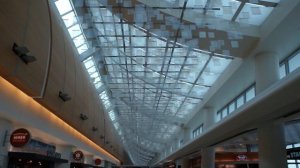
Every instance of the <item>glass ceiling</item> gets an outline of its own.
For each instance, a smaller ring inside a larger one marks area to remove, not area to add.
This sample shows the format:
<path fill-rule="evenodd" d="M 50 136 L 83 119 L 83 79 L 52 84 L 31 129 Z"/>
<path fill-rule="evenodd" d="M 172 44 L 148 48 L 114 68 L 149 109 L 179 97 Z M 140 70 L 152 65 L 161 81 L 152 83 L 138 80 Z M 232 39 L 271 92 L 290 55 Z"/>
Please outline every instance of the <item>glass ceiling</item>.
<path fill-rule="evenodd" d="M 130 23 L 121 17 L 121 13 L 112 14 L 114 6 L 108 5 L 106 0 L 87 0 L 75 7 L 87 8 L 87 14 L 78 18 L 73 3 L 68 0 L 56 0 L 55 4 L 62 19 L 79 54 L 83 54 L 87 51 L 97 47 L 101 53 L 95 53 L 87 57 L 83 62 L 86 69 L 99 94 L 100 99 L 131 158 L 137 164 L 146 164 L 165 148 L 170 141 L 181 129 L 182 125 L 186 123 L 195 113 L 193 109 L 202 101 L 209 90 L 232 61 L 233 57 L 202 50 L 177 42 L 177 36 L 172 39 L 157 35 L 154 31 L 146 30 L 134 23 Z M 178 23 L 177 35 L 182 24 L 185 11 L 191 10 L 206 11 L 207 15 L 217 17 L 235 22 L 244 22 L 249 24 L 260 25 L 265 19 L 273 8 L 268 6 L 274 5 L 278 0 L 257 1 L 257 4 L 251 4 L 241 0 L 186 0 L 186 5 L 178 3 L 185 1 L 167 0 L 157 4 L 157 10 L 167 3 L 174 4 L 167 10 L 181 10 L 181 17 Z M 96 45 L 87 40 L 83 26 L 93 28 Z M 133 1 L 127 0 L 119 3 L 128 8 Z M 105 68 L 105 72 L 100 76 L 101 67 Z M 209 8 L 218 8 L 218 10 L 209 10 Z M 163 31 L 168 30 L 164 26 Z M 136 11 L 141 9 L 136 7 Z"/>
<path fill-rule="evenodd" d="M 277 5 L 281 0 L 188 0 L 187 3 L 187 15 L 192 16 L 190 17 L 195 17 L 200 14 L 205 14 L 205 15 L 232 21 L 239 23 L 243 23 L 257 26 L 261 25 L 271 12 Z M 155 2 L 155 6 L 165 7 L 168 6 L 179 7 L 183 7 L 185 1 L 175 0 L 162 0 L 158 1 L 154 0 Z M 150 2 L 147 0 L 138 0 L 144 2 Z M 202 8 L 204 10 L 198 10 Z M 181 10 L 180 8 L 176 10 Z"/>

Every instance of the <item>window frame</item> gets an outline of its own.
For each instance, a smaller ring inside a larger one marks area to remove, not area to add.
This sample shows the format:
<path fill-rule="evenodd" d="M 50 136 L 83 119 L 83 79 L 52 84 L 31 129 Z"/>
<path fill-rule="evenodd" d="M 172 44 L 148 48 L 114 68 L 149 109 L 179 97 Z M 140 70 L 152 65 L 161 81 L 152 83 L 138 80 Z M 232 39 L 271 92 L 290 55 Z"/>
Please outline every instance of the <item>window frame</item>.
<path fill-rule="evenodd" d="M 200 136 L 202 134 L 203 130 L 203 122 L 202 124 L 195 128 L 192 132 L 192 139 L 196 139 L 195 138 Z"/>
<path fill-rule="evenodd" d="M 285 66 L 285 74 L 282 78 L 286 77 L 287 75 L 291 73 L 289 63 L 289 61 L 295 57 L 300 54 L 300 47 L 298 48 L 292 52 L 283 59 L 281 60 L 279 64 L 279 69 L 281 66 Z"/>
<path fill-rule="evenodd" d="M 216 121 L 218 122 L 225 118 L 236 111 L 236 110 L 244 105 L 249 101 L 253 99 L 256 95 L 256 84 L 255 82 L 250 85 L 250 86 L 245 89 L 239 94 L 230 101 L 224 105 L 221 109 L 217 111 L 216 117 Z M 254 89 L 254 97 L 250 99 L 247 102 L 246 94 L 252 89 Z M 241 106 L 237 107 L 237 101 L 242 97 L 243 99 L 243 104 Z M 234 104 L 234 110 L 230 112 L 230 105 L 231 105 Z M 223 110 L 225 109 L 227 110 L 226 115 L 225 117 L 223 114 Z"/>

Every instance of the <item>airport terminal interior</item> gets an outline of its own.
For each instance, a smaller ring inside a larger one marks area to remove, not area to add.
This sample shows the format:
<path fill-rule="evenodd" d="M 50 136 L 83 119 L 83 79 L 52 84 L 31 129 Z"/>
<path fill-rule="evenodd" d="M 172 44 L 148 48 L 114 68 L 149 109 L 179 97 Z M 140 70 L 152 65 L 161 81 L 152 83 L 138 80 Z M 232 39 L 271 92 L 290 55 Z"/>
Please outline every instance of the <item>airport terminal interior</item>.
<path fill-rule="evenodd" d="M 250 168 L 300 168 L 300 0 L 0 0 L 0 168 Z"/>

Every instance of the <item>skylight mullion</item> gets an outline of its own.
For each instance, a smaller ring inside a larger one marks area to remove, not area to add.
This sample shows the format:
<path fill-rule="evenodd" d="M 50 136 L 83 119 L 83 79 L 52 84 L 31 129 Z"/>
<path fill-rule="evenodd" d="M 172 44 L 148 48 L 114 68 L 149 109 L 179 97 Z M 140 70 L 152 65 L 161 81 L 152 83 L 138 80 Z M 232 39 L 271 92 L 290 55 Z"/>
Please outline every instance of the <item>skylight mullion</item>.
<path fill-rule="evenodd" d="M 211 0 L 207 0 L 203 11 L 203 15 L 206 15 L 207 13 L 207 9 L 208 9 L 211 2 Z"/>
<path fill-rule="evenodd" d="M 149 45 L 148 47 L 149 35 L 149 30 L 147 30 L 146 33 L 147 37 L 146 38 L 146 48 L 145 57 L 144 62 L 145 60 L 144 64 L 145 68 L 148 64 L 148 51 Z M 145 95 L 146 97 L 145 93 L 146 87 L 146 83 L 143 83 L 144 88 L 143 91 L 143 100 L 142 100 L 144 104 L 145 100 Z M 147 78 L 147 74 L 145 70 L 144 73 L 145 78 Z M 148 9 L 146 9 L 147 11 L 148 13 Z"/>
<path fill-rule="evenodd" d="M 233 16 L 231 20 L 231 21 L 235 22 L 238 16 L 241 12 L 246 3 L 245 2 L 241 2 L 241 3 L 238 8 L 234 15 Z"/>
<path fill-rule="evenodd" d="M 237 0 L 235 1 L 240 1 L 242 3 L 248 3 L 256 5 L 258 5 L 266 7 L 275 7 L 279 4 L 278 3 L 265 1 L 263 0 L 256 1 L 246 0 Z M 251 3 L 254 2 L 256 3 Z"/>
<path fill-rule="evenodd" d="M 106 109 L 107 111 L 109 107 L 110 108 L 111 108 L 111 104 L 107 94 L 106 91 L 103 91 L 101 97 L 102 102 L 104 105 Z M 107 34 L 106 29 L 107 31 L 106 25 L 103 25 L 104 31 L 105 29 L 104 33 Z M 103 21 L 103 19 L 102 12 L 100 12 L 100 16 Z M 106 38 L 105 39 L 109 42 L 107 43 L 112 43 Z M 105 58 L 104 61 L 105 63 Z"/>
<path fill-rule="evenodd" d="M 185 57 L 184 61 L 182 65 L 179 73 L 178 73 L 176 81 L 174 87 L 177 85 L 180 79 L 179 79 L 181 75 L 182 71 L 184 67 L 185 65 L 186 67 L 186 62 L 189 55 L 191 51 L 192 50 L 188 49 L 187 54 Z M 167 104 L 166 108 L 164 109 L 164 113 L 166 113 L 167 108 L 170 102 L 173 95 L 174 94 L 171 94 L 171 98 L 170 98 L 168 103 Z"/>
<path fill-rule="evenodd" d="M 187 1 L 189 0 L 185 0 L 183 6 L 180 17 L 180 23 L 177 29 L 175 38 L 173 43 L 173 47 L 171 51 L 171 58 L 170 56 L 169 61 L 167 65 L 167 71 L 169 70 L 170 62 L 171 64 L 172 57 L 174 53 L 175 47 L 177 42 L 180 29 L 183 19 L 185 10 L 187 5 Z M 161 89 L 160 93 L 159 100 L 161 99 L 162 91 Z M 166 81 L 167 74 L 166 72 L 166 76 L 164 78 L 164 82 Z M 165 62 L 165 60 L 163 63 L 164 66 Z M 164 86 L 164 85 L 163 83 L 163 88 Z M 158 102 L 157 105 L 159 104 Z"/>
<path fill-rule="evenodd" d="M 132 93 L 128 92 L 131 98 L 132 95 L 132 99 L 129 100 L 132 102 L 132 103 L 138 101 L 139 97 L 138 99 L 135 95 L 135 89 L 133 88 L 134 82 L 133 78 L 131 78 L 131 88 L 128 90 L 132 89 L 133 92 Z M 129 55 L 133 55 L 132 38 L 131 39 L 132 35 L 132 28 L 133 28 L 132 26 L 128 26 L 129 40 L 130 53 L 132 53 Z M 138 125 L 138 121 L 135 125 L 136 133 L 139 134 L 138 130 L 139 126 Z M 142 104 L 142 107 L 148 109 L 150 109 L 146 104 Z M 140 139 L 139 141 L 139 137 L 137 134 L 137 143 L 139 143 Z M 133 63 L 131 58 L 130 57 L 131 66 L 131 68 Z M 137 109 L 135 109 L 135 113 L 138 114 L 137 111 Z M 135 116 L 137 121 L 139 120 L 138 119 L 137 116 Z M 128 76 L 128 72 L 127 70 L 127 74 Z M 130 85 L 127 86 L 130 87 Z M 129 78 L 128 80 L 130 80 Z M 127 62 L 127 59 L 126 60 Z"/>
<path fill-rule="evenodd" d="M 86 42 L 85 42 L 80 45 L 76 47 L 76 46 L 74 47 L 78 48 L 83 47 L 81 46 L 86 45 Z"/>
<path fill-rule="evenodd" d="M 70 0 L 59 0 L 55 2 L 55 4 L 61 16 L 62 15 L 63 15 L 68 12 L 72 10 L 73 8 L 71 4 Z"/>
<path fill-rule="evenodd" d="M 131 74 L 133 77 L 139 80 L 141 80 L 150 85 L 154 86 L 154 90 L 155 89 L 158 87 L 155 85 L 152 84 L 154 83 L 151 83 L 148 81 L 140 77 L 133 74 Z M 201 99 L 203 98 L 193 97 L 195 96 L 190 96 L 185 94 L 179 93 L 174 93 L 174 94 L 188 97 L 196 99 Z M 160 88 L 163 90 L 166 92 L 167 92 L 171 93 L 172 92 L 164 88 Z M 127 72 L 128 70 L 125 68 L 120 66 L 120 68 Z M 156 77 L 159 79 L 162 77 Z M 121 79 L 123 78 L 119 78 L 117 79 Z M 153 76 L 152 78 L 154 78 Z M 117 62 L 116 63 L 117 65 Z"/>
<path fill-rule="evenodd" d="M 175 39 L 173 44 L 173 48 L 169 60 L 167 71 L 169 70 L 169 66 L 172 59 L 173 54 L 174 52 L 174 48 L 176 45 L 177 40 L 179 33 L 180 25 L 177 30 Z M 180 24 L 181 24 L 183 19 L 184 13 L 187 3 L 188 0 L 185 0 L 183 6 L 183 7 L 180 18 Z M 162 94 L 162 90 L 161 89 L 160 94 L 158 101 L 157 106 L 159 105 L 159 101 L 161 98 Z M 161 70 L 162 72 L 165 64 L 165 58 L 167 57 L 164 57 L 163 64 Z M 166 47 L 165 54 L 166 56 L 167 54 L 168 49 Z M 166 75 L 164 78 L 164 83 L 166 79 Z M 166 46 L 168 47 L 168 40 Z M 159 78 L 159 83 L 161 80 L 161 78 Z M 157 97 L 157 93 L 156 91 L 156 95 Z M 156 110 L 157 112 L 157 108 L 156 106 Z M 153 123 L 152 126 L 153 128 Z M 166 74 L 167 76 L 167 73 Z M 163 85 L 164 87 L 164 84 Z M 171 94 L 172 96 L 172 93 Z M 156 98 L 155 99 L 156 101 Z"/>
<path fill-rule="evenodd" d="M 198 80 L 202 74 L 209 63 L 213 56 L 213 53 L 211 53 L 211 54 L 205 65 L 198 75 L 195 81 L 194 82 L 193 87 L 191 87 L 188 93 L 189 95 L 190 93 Z M 187 97 L 184 98 L 184 99 L 177 110 L 175 114 L 176 115 L 177 115 L 179 111 L 183 106 L 184 102 L 186 101 Z"/>
<path fill-rule="evenodd" d="M 123 41 L 123 45 L 124 53 L 126 52 L 125 44 L 124 35 L 124 31 L 122 21 L 120 18 L 121 26 L 121 31 L 123 38 L 122 36 Z M 116 41 L 117 39 L 118 40 L 117 38 L 117 33 L 118 35 L 116 28 L 117 28 L 116 23 L 115 17 L 113 17 L 113 25 L 115 26 L 113 26 L 115 34 Z M 128 81 L 128 71 L 127 73 L 127 79 L 125 80 L 124 80 L 125 78 L 123 74 L 124 73 L 120 73 L 122 74 L 122 77 L 123 81 L 127 81 L 127 82 L 129 85 Z M 119 56 L 119 60 L 120 64 L 122 62 L 120 57 L 121 55 L 119 49 L 118 52 L 117 52 Z M 125 64 L 127 63 L 127 59 L 126 54 L 124 54 L 125 56 Z M 127 66 L 126 64 L 126 68 L 127 70 Z M 117 40 L 117 43 L 119 42 Z M 128 90 L 129 92 L 129 89 Z"/>
<path fill-rule="evenodd" d="M 130 85 L 129 80 L 130 80 L 128 72 L 128 64 L 127 60 L 128 62 L 126 51 L 125 43 L 125 39 L 123 36 L 123 48 L 125 55 L 124 53 L 125 59 L 125 67 L 127 71 L 126 72 L 126 77 L 128 78 L 126 78 L 128 90 L 127 90 L 130 100 L 131 101 L 132 101 L 131 98 Z M 122 37 L 124 34 L 124 28 L 122 18 L 120 21 L 121 25 L 121 27 Z M 123 72 L 122 75 L 123 77 Z M 130 27 L 129 28 L 130 30 Z M 130 31 L 129 32 L 130 34 Z"/>

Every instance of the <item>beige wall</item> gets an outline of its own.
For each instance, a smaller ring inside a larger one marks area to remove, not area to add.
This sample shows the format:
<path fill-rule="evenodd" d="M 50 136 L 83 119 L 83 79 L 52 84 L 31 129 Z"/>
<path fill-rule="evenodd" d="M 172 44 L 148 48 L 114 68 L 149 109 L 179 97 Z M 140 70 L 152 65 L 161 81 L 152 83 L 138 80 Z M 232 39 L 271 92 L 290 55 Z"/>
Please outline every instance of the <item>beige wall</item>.
<path fill-rule="evenodd" d="M 33 0 L 1 0 L 0 5 L 0 75 L 31 96 L 35 97 L 40 95 L 42 89 L 45 76 L 47 62 L 49 54 L 50 28 L 47 4 L 47 1 Z M 103 140 L 100 139 L 100 135 L 104 135 L 104 118 L 106 118 L 106 123 L 110 122 L 108 115 L 104 115 L 104 111 L 93 86 L 89 81 L 89 77 L 82 64 L 78 59 L 78 55 L 76 50 L 70 40 L 69 36 L 62 27 L 60 19 L 52 11 L 52 19 L 53 39 L 52 54 L 49 74 L 44 97 L 37 100 L 47 108 L 104 148 Z M 26 65 L 12 52 L 12 46 L 14 42 L 21 46 L 26 46 L 37 59 L 37 61 Z M 123 151 L 120 145 L 120 141 L 116 135 L 115 131 L 112 131 L 111 124 L 106 124 L 106 138 L 114 147 L 118 147 L 118 150 L 114 151 L 109 148 L 106 148 L 118 157 L 122 157 Z M 71 96 L 72 100 L 65 102 L 58 98 L 58 92 L 62 90 Z M 79 118 L 80 113 L 86 114 L 90 119 L 83 121 Z M 92 126 L 98 127 L 98 131 L 92 132 Z"/>

